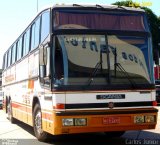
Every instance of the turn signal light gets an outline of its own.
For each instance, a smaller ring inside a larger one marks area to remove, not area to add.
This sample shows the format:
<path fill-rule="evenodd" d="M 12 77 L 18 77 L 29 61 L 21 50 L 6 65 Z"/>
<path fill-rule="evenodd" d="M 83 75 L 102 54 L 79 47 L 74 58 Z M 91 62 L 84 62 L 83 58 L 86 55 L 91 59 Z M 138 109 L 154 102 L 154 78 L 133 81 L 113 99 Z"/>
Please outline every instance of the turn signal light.
<path fill-rule="evenodd" d="M 152 106 L 157 106 L 157 101 L 153 101 L 152 104 Z"/>
<path fill-rule="evenodd" d="M 57 105 L 52 107 L 55 109 L 65 109 L 65 104 L 56 104 Z"/>

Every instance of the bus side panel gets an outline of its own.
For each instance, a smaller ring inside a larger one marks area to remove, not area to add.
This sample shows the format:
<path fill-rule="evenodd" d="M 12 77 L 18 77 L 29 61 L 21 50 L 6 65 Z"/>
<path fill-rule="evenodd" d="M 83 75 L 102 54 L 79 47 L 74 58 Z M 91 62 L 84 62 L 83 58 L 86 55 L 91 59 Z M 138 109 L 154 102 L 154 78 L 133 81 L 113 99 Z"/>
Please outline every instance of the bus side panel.
<path fill-rule="evenodd" d="M 11 98 L 12 100 L 12 84 L 13 86 L 16 80 L 15 73 L 15 66 L 11 66 L 13 67 L 9 68 L 3 72 L 2 79 L 2 83 L 3 87 L 2 89 L 4 93 L 4 109 L 6 112 L 7 114 L 7 106 L 10 100 Z"/>
<path fill-rule="evenodd" d="M 28 117 L 27 122 L 28 124 L 33 126 L 33 115 L 32 113 L 34 108 L 32 108 L 33 100 L 34 97 L 38 97 L 41 92 L 44 92 L 44 89 L 41 88 L 38 77 L 39 73 L 39 50 L 34 51 L 29 57 L 28 62 L 28 86 L 27 95 L 28 93 L 27 98 L 27 119 Z"/>
<path fill-rule="evenodd" d="M 7 112 L 7 101 L 6 92 L 5 81 L 6 71 L 3 71 L 2 74 L 2 84 L 3 98 L 3 109 L 5 112 L 6 114 Z"/>
<path fill-rule="evenodd" d="M 16 82 L 15 87 L 12 87 L 13 93 L 12 92 L 13 96 L 12 100 L 13 108 L 12 106 L 13 113 L 13 117 L 14 117 L 19 120 L 24 122 L 27 123 L 27 114 L 26 109 L 27 111 L 26 104 L 26 98 L 27 90 L 28 82 L 27 84 L 28 74 L 28 57 L 27 57 L 22 61 L 18 62 L 16 65 Z"/>
<path fill-rule="evenodd" d="M 38 51 L 35 51 L 35 52 L 21 62 L 17 64 L 16 75 L 17 73 L 17 82 L 18 82 L 16 91 L 17 90 L 20 90 L 17 92 L 17 96 L 15 102 L 16 106 L 15 104 L 16 110 L 15 108 L 16 115 L 15 117 L 20 120 L 32 126 L 33 126 L 33 113 L 32 115 L 33 110 L 32 105 L 33 101 L 33 97 L 38 97 L 43 90 L 40 85 L 38 78 L 38 70 L 39 66 L 38 59 Z"/>

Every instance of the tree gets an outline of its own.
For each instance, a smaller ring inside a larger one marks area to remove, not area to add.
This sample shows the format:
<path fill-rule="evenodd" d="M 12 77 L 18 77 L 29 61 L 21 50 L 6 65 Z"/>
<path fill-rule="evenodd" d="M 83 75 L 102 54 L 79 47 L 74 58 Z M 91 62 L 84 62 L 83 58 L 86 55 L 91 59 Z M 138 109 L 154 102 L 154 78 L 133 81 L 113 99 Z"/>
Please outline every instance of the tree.
<path fill-rule="evenodd" d="M 156 52 L 159 52 L 160 55 L 160 46 L 158 46 L 158 43 L 160 43 L 160 17 L 157 17 L 152 10 L 146 7 L 141 7 L 138 3 L 134 2 L 131 0 L 125 0 L 127 1 L 122 1 L 113 3 L 113 5 L 123 6 L 132 7 L 137 7 L 135 8 L 139 7 L 144 10 L 145 10 L 145 11 L 147 15 L 150 27 L 150 29 L 152 36 L 153 51 L 154 55 Z M 155 58 L 154 59 L 155 61 Z"/>

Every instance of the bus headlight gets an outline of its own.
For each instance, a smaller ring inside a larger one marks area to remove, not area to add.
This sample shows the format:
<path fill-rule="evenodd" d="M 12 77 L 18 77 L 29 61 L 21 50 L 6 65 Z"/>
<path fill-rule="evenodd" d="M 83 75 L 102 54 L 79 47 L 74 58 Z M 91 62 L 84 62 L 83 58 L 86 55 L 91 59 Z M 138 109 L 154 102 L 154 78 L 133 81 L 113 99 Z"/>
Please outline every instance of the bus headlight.
<path fill-rule="evenodd" d="M 75 118 L 75 126 L 86 126 L 87 124 L 87 119 L 85 118 Z"/>
<path fill-rule="evenodd" d="M 134 116 L 134 123 L 139 124 L 140 123 L 144 123 L 144 116 L 142 115 L 137 115 L 139 116 Z"/>
<path fill-rule="evenodd" d="M 62 122 L 63 126 L 74 126 L 74 122 L 73 118 L 64 118 L 66 119 L 62 119 Z"/>
<path fill-rule="evenodd" d="M 154 123 L 155 122 L 155 118 L 154 115 L 147 115 L 149 116 L 145 116 L 145 122 L 148 123 Z"/>

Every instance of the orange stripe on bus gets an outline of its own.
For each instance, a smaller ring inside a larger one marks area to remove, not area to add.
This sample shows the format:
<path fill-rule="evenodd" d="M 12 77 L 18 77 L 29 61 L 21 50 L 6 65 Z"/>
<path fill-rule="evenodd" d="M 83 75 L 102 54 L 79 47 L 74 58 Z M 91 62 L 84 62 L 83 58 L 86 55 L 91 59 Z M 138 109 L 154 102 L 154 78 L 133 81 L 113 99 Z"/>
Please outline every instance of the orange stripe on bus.
<path fill-rule="evenodd" d="M 49 120 L 53 120 L 53 114 L 45 113 L 47 112 L 42 112 L 42 118 Z"/>
<path fill-rule="evenodd" d="M 30 107 L 16 103 L 12 103 L 12 107 L 18 109 L 22 111 L 27 112 L 32 114 L 32 109 Z M 53 120 L 53 114 L 45 112 L 42 112 L 42 118 L 49 120 Z"/>
<path fill-rule="evenodd" d="M 18 109 L 19 109 L 26 112 L 31 113 L 32 113 L 32 109 L 30 107 L 21 105 L 16 103 L 12 103 L 12 107 Z"/>
<path fill-rule="evenodd" d="M 28 89 L 34 89 L 34 80 L 29 80 L 28 83 Z"/>

